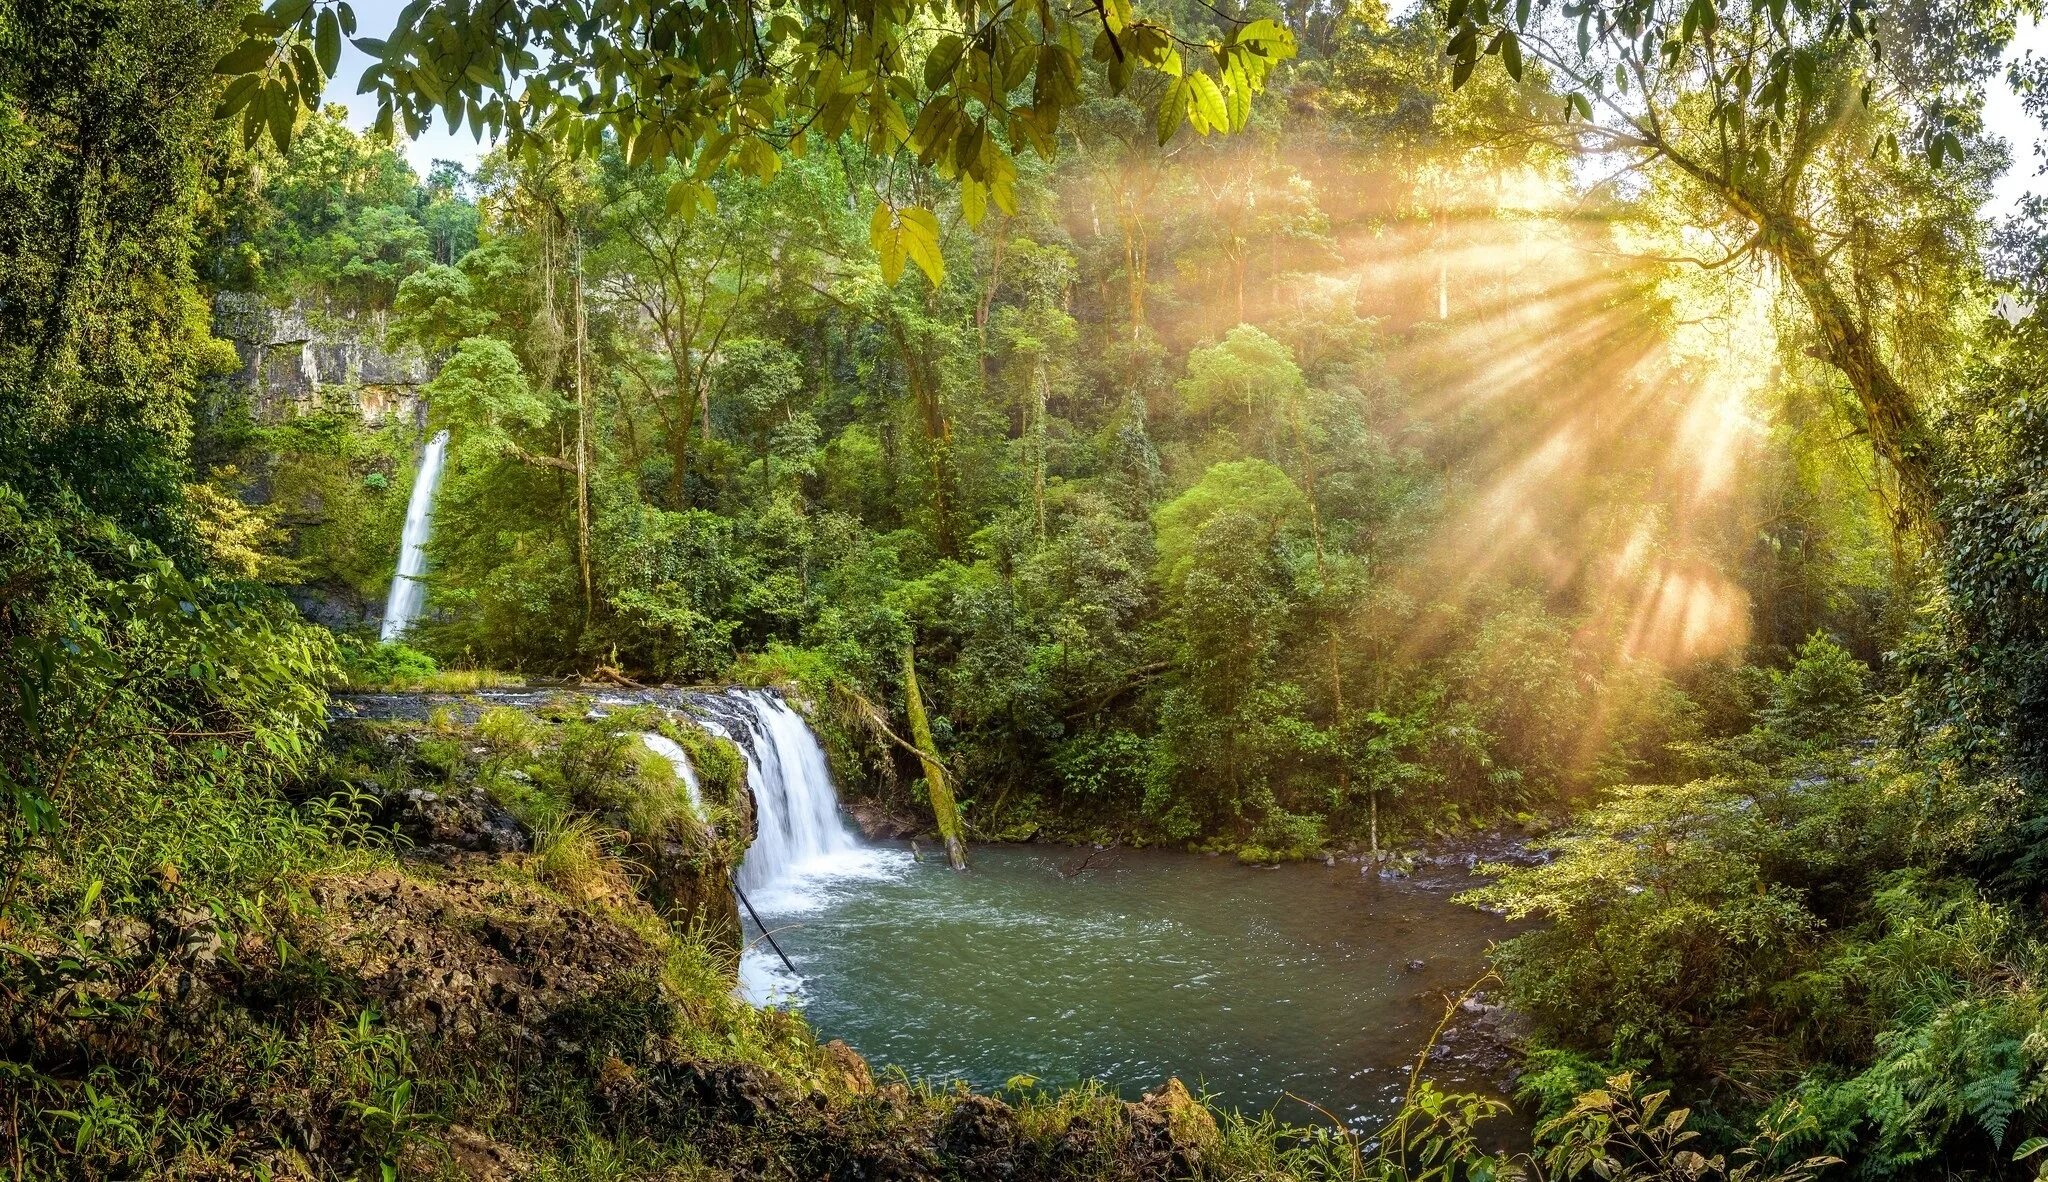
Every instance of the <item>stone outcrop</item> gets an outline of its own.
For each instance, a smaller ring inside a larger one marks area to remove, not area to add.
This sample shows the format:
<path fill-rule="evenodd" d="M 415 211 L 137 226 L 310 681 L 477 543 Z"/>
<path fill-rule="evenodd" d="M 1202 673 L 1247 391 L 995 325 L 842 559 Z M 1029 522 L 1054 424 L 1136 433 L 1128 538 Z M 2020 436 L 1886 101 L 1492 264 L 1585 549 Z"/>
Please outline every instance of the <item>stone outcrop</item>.
<path fill-rule="evenodd" d="M 660 951 L 623 924 L 587 908 L 569 905 L 494 869 L 487 857 L 453 859 L 444 869 L 414 865 L 410 873 L 389 869 L 321 877 L 308 890 L 318 915 L 289 928 L 297 945 L 354 981 L 356 989 L 376 1002 L 385 1019 L 418 1036 L 452 1037 L 507 1051 L 544 1049 L 556 1057 L 604 1025 L 590 1015 L 611 1005 L 624 1010 L 671 1008 L 659 989 Z"/>
<path fill-rule="evenodd" d="M 417 420 L 421 413 L 419 388 L 431 378 L 431 367 L 418 349 L 389 347 L 382 314 L 351 315 L 319 309 L 302 300 L 280 309 L 255 294 L 226 292 L 215 297 L 214 334 L 233 343 L 242 364 L 237 383 L 248 393 L 252 411 L 260 421 L 274 422 L 315 410 L 353 409 L 372 425 L 389 420 Z"/>

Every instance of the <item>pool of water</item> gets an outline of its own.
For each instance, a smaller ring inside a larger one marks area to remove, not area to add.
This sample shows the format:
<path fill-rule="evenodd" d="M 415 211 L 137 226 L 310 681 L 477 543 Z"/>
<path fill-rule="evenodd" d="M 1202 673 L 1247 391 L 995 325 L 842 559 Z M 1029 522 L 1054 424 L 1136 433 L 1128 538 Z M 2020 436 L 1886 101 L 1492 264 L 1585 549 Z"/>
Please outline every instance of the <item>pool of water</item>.
<path fill-rule="evenodd" d="M 1413 1063 L 1453 997 L 1482 974 L 1487 946 L 1511 932 L 1502 921 L 1451 901 L 1458 883 L 1381 882 L 1347 862 L 1256 869 L 1222 858 L 1158 851 L 1090 851 L 1059 847 L 979 847 L 970 872 L 956 873 L 931 857 L 913 863 L 907 848 L 883 846 L 786 882 L 751 899 L 798 974 L 787 974 L 751 925 L 743 986 L 754 996 L 802 1009 L 821 1038 L 843 1038 L 876 1066 L 937 1082 L 960 1080 L 989 1089 L 1024 1074 L 1050 1086 L 1097 1078 L 1132 1098 L 1173 1074 L 1228 1108 L 1273 1109 L 1299 1123 L 1316 1119 L 1298 1096 L 1365 1127 L 1396 1108 Z M 1431 1076 L 1461 1090 L 1494 1091 L 1498 1059 L 1449 1051 L 1433 1061 Z"/>

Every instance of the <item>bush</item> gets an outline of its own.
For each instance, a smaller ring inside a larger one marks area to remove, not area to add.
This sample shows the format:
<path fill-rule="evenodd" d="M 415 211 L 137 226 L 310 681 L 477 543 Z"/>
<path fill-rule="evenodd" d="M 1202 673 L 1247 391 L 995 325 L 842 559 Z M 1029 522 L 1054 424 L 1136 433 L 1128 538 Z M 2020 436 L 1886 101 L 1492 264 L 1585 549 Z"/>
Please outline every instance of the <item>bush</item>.
<path fill-rule="evenodd" d="M 432 657 L 401 642 L 370 642 L 357 637 L 340 637 L 340 653 L 344 682 L 351 690 L 379 690 L 411 688 L 426 681 L 438 671 L 438 665 Z"/>

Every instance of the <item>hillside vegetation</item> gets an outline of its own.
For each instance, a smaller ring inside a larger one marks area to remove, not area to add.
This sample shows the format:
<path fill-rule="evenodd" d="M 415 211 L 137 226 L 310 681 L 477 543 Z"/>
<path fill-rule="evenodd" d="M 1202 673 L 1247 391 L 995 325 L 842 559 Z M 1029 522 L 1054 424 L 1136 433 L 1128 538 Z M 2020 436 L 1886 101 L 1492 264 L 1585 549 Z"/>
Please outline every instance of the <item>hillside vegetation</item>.
<path fill-rule="evenodd" d="M 84 1177 L 2023 1178 L 2041 1170 L 2048 1135 L 2047 818 L 2048 550 L 2042 202 L 1979 215 L 2010 154 L 1982 118 L 2022 8 L 2002 3 L 1374 4 L 750 5 L 410 6 L 387 31 L 334 0 L 208 5 L 0 3 L 0 1163 L 0 1178 Z M 1370 1139 L 1209 1113 L 1174 1083 L 1133 1104 L 1093 1091 L 975 1096 L 882 1081 L 788 1015 L 734 1000 L 729 882 L 752 821 L 731 750 L 667 718 L 705 772 L 712 830 L 628 739 L 575 715 L 450 714 L 412 725 L 332 723 L 339 688 L 457 688 L 546 678 L 781 685 L 807 702 L 847 792 L 960 838 L 1173 844 L 1271 861 L 1346 851 L 1374 858 L 1484 826 L 1546 833 L 1546 863 L 1503 869 L 1471 898 L 1531 924 L 1495 953 L 1505 999 L 1529 1024 L 1521 1087 L 1537 1129 L 1526 1151 L 1481 1149 L 1493 1105 L 1415 1084 L 1394 1124 Z M 451 438 L 428 554 L 427 611 L 398 646 L 374 638 L 421 443 Z M 413 169 L 390 134 L 435 122 L 496 142 L 476 165 Z M 358 115 L 313 105 L 348 39 L 372 59 Z M 2026 58 L 2004 80 L 2038 116 L 2044 67 Z"/>

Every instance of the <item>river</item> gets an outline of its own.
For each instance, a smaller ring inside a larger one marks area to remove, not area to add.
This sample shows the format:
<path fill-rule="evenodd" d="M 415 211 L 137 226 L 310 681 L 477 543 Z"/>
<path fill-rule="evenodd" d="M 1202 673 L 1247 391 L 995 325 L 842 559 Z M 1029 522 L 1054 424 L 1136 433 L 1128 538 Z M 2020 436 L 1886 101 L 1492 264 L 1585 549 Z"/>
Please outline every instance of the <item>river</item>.
<path fill-rule="evenodd" d="M 1255 869 L 1228 859 L 1175 852 L 1024 846 L 979 846 L 970 871 L 956 874 L 931 855 L 914 864 L 906 847 L 882 846 L 828 873 L 783 884 L 753 901 L 802 980 L 793 983 L 752 927 L 744 974 L 750 993 L 802 1009 L 822 1038 L 842 1038 L 876 1065 L 935 1082 L 961 1080 L 988 1089 L 1025 1074 L 1049 1086 L 1096 1078 L 1131 1098 L 1173 1074 L 1222 1105 L 1312 1123 L 1316 1113 L 1288 1095 L 1312 1101 L 1357 1126 L 1370 1127 L 1397 1108 L 1416 1055 L 1444 1015 L 1445 1003 L 1481 975 L 1487 945 L 1510 933 L 1504 922 L 1451 901 L 1457 882 L 1381 882 L 1350 862 Z M 1433 1064 L 1432 1077 L 1452 1088 L 1497 1093 L 1498 1049 L 1463 1028 Z"/>

